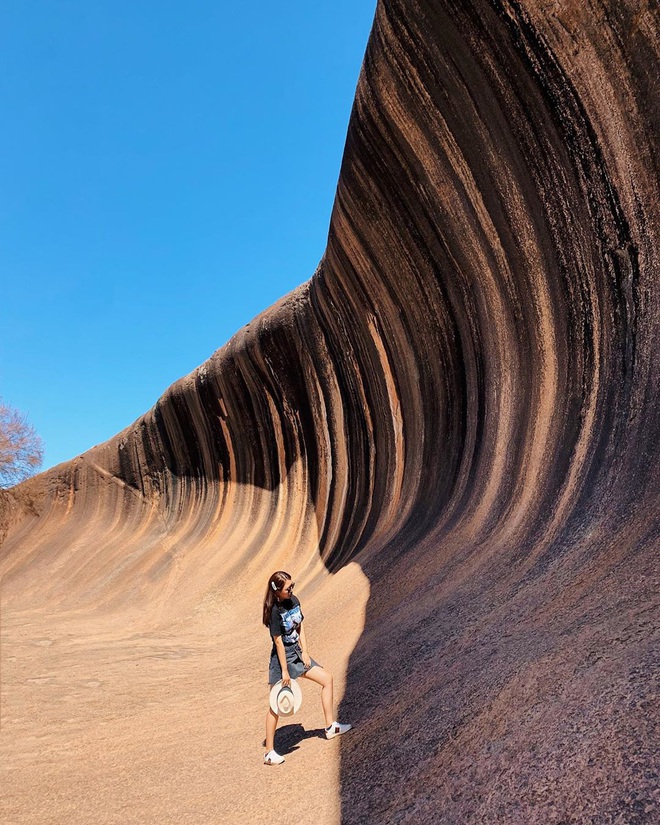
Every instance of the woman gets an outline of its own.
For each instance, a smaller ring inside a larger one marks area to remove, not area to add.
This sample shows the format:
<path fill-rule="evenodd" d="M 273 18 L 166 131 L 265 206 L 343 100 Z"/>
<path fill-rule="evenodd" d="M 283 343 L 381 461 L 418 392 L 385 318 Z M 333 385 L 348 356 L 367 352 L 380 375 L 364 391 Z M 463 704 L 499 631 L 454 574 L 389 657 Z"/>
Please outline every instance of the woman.
<path fill-rule="evenodd" d="M 281 679 L 285 687 L 290 685 L 292 679 L 303 677 L 322 686 L 321 698 L 325 721 L 325 737 L 331 739 L 350 730 L 352 725 L 338 723 L 333 716 L 333 677 L 308 655 L 300 602 L 293 594 L 295 584 L 288 573 L 279 571 L 272 574 L 269 580 L 263 607 L 263 624 L 269 628 L 273 642 L 269 670 L 269 683 L 271 687 Z M 286 760 L 274 750 L 274 736 L 279 716 L 269 707 L 266 723 L 266 753 L 264 757 L 264 764 L 277 765 Z"/>

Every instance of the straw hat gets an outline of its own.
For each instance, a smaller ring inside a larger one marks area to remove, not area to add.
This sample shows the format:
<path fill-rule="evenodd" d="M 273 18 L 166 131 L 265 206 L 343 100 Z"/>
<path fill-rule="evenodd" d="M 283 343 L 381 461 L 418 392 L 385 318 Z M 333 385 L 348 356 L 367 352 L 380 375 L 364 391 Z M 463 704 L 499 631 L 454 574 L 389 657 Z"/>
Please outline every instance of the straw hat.
<path fill-rule="evenodd" d="M 289 716 L 298 711 L 302 703 L 302 692 L 295 679 L 291 679 L 290 687 L 284 687 L 281 680 L 276 683 L 272 688 L 270 694 L 270 706 L 274 713 L 281 716 Z"/>

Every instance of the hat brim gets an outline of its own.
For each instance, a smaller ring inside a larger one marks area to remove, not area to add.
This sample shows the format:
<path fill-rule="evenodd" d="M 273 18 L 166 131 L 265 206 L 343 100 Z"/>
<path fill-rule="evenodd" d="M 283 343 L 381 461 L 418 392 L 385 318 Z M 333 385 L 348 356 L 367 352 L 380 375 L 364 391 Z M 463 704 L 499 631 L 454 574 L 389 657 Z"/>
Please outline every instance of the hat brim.
<path fill-rule="evenodd" d="M 290 688 L 293 699 L 293 705 L 291 710 L 287 712 L 282 711 L 278 705 L 278 695 L 284 688 L 281 680 L 274 684 L 270 692 L 269 702 L 272 712 L 279 716 L 290 716 L 296 713 L 299 709 L 302 703 L 302 692 L 300 687 L 297 683 L 295 679 L 291 679 Z"/>

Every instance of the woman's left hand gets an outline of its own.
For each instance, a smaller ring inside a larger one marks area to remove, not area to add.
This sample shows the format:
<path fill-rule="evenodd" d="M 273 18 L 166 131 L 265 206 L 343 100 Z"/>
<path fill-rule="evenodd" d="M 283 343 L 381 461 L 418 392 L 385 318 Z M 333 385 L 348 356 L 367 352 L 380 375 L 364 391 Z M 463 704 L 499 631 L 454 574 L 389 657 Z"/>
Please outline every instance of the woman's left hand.
<path fill-rule="evenodd" d="M 311 657 L 308 655 L 306 651 L 303 651 L 302 656 L 302 660 L 304 664 L 306 670 L 310 669 L 311 667 Z"/>

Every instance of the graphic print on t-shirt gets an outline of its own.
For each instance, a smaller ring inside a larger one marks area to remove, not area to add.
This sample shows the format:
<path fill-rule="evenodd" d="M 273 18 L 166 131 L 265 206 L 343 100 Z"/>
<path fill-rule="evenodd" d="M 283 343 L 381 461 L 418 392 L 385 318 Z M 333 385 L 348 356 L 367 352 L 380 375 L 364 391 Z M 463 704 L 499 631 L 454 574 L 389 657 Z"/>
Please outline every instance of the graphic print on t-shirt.
<path fill-rule="evenodd" d="M 283 631 L 282 637 L 285 644 L 290 644 L 298 642 L 299 638 L 298 630 L 302 621 L 302 615 L 300 605 L 298 604 L 291 609 L 280 614 Z"/>
<path fill-rule="evenodd" d="M 289 602 L 291 606 L 287 609 L 281 604 L 273 609 L 273 620 L 271 620 L 271 635 L 281 635 L 283 642 L 287 645 L 296 644 L 299 640 L 299 635 L 298 631 L 303 620 L 303 616 L 298 599 L 295 597 Z"/>

